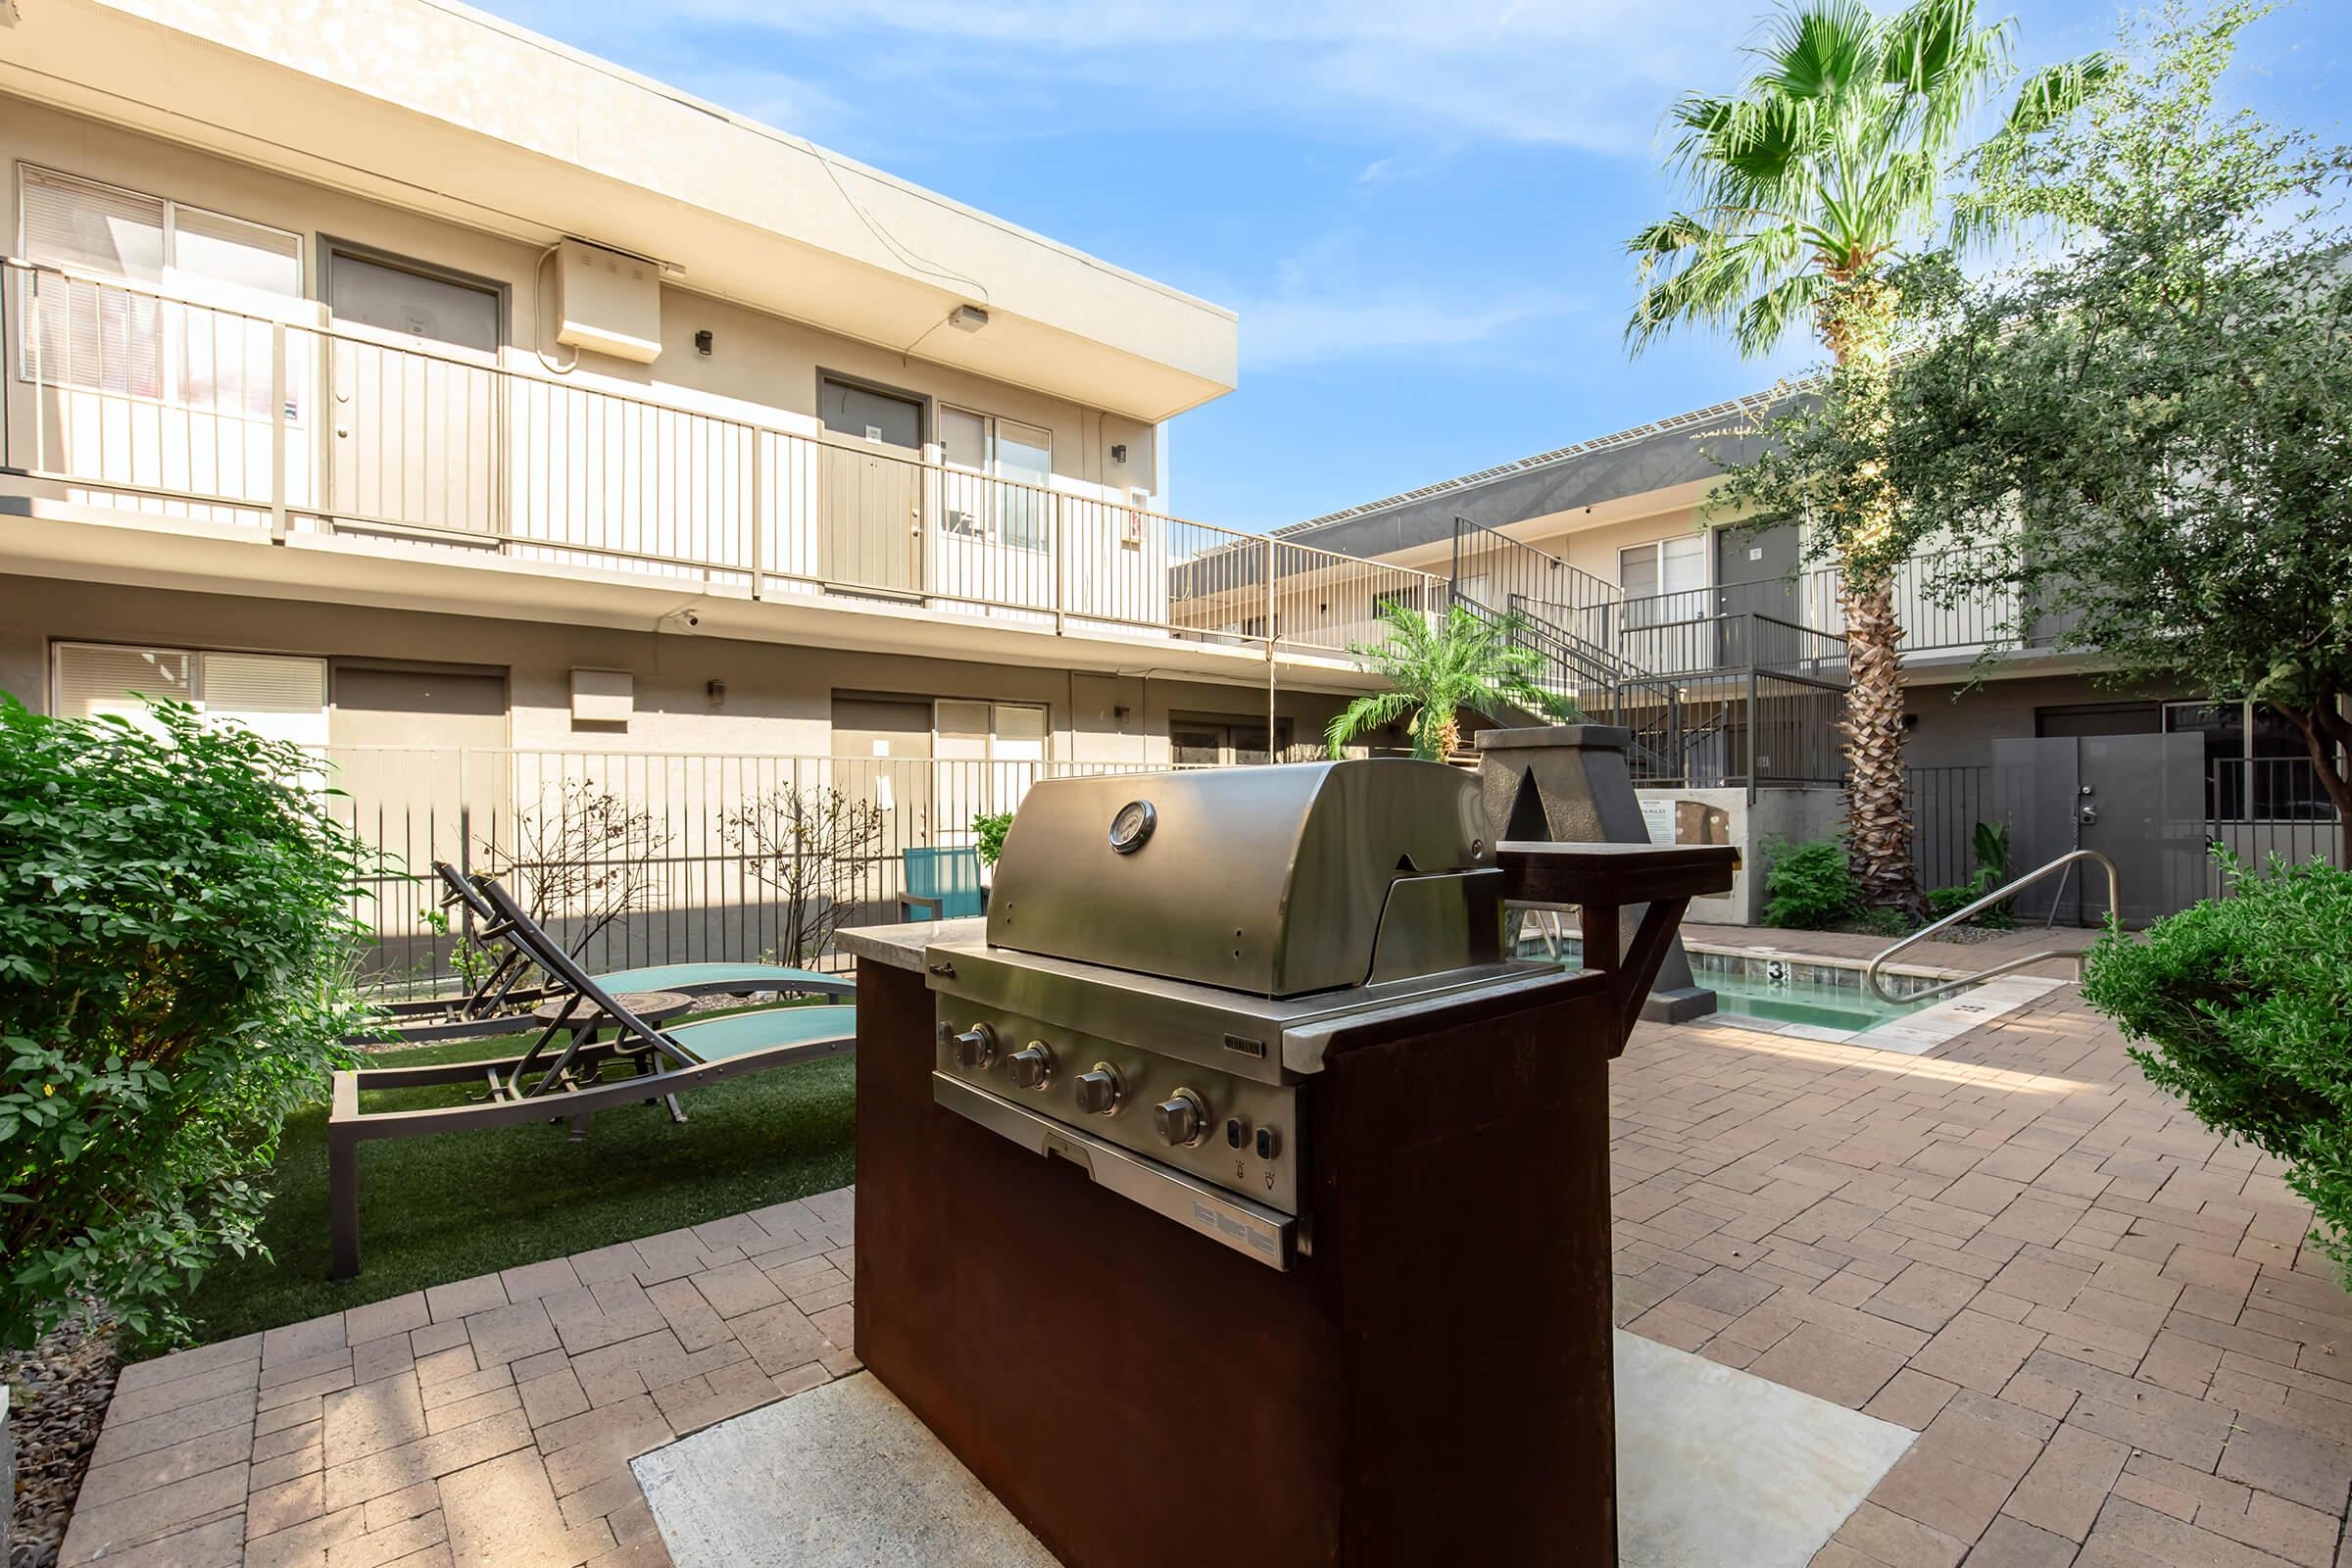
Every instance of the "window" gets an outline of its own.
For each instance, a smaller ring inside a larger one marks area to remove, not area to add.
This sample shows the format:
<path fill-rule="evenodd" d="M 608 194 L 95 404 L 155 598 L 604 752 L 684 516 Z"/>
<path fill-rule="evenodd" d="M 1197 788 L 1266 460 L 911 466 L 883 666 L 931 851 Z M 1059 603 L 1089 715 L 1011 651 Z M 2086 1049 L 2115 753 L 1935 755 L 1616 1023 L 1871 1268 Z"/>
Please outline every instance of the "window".
<path fill-rule="evenodd" d="M 1261 716 L 1252 719 L 1213 716 L 1199 718 L 1172 717 L 1169 728 L 1172 761 L 1177 767 L 1253 765 L 1270 761 L 1266 748 L 1267 721 Z M 1276 726 L 1276 741 L 1284 757 L 1289 754 L 1292 742 L 1292 720 L 1283 717 Z"/>
<path fill-rule="evenodd" d="M 938 421 L 943 460 L 948 466 L 941 527 L 946 532 L 992 538 L 1015 548 L 1044 551 L 1052 546 L 1052 434 L 1041 428 L 942 404 Z M 988 483 L 993 478 L 1016 483 Z"/>
<path fill-rule="evenodd" d="M 18 374 L 46 384 L 155 399 L 190 409 L 269 418 L 270 332 L 269 323 L 235 312 L 302 294 L 301 239 L 294 234 L 224 215 L 27 166 L 20 166 L 20 251 L 29 261 L 93 275 L 43 281 L 34 308 L 33 279 L 25 280 L 25 318 L 38 325 L 25 336 Z M 296 396 L 289 387 L 287 417 L 297 417 Z"/>
<path fill-rule="evenodd" d="M 2204 736 L 2208 815 L 2214 821 L 2328 820 L 2334 813 L 2298 727 L 2267 704 L 2176 702 L 2164 705 L 2164 728 L 2166 733 L 2198 733 Z"/>
<path fill-rule="evenodd" d="M 938 759 L 939 843 L 968 844 L 973 815 L 1013 809 L 1042 772 L 1049 754 L 1049 717 L 1047 708 L 1037 705 L 943 700 L 936 703 L 934 755 Z"/>
<path fill-rule="evenodd" d="M 167 698 L 190 703 L 210 716 L 240 722 L 268 737 L 321 751 L 328 742 L 325 662 L 319 659 L 60 642 L 54 649 L 55 712 L 68 717 L 121 716 L 151 727 L 150 702 Z"/>
<path fill-rule="evenodd" d="M 1620 584 L 1627 603 L 1627 625 L 1643 626 L 1688 618 L 1701 611 L 1696 605 L 1660 596 L 1688 594 L 1707 587 L 1706 537 L 1696 533 L 1687 533 L 1620 550 Z"/>

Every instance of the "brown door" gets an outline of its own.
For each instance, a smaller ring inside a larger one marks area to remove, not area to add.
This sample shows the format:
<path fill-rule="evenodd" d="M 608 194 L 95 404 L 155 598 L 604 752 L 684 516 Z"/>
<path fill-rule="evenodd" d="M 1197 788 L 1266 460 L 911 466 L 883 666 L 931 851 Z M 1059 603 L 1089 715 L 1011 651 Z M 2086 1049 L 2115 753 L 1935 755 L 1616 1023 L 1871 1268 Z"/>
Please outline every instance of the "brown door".
<path fill-rule="evenodd" d="M 919 595 L 922 589 L 923 501 L 928 472 L 923 463 L 924 405 L 917 400 L 828 377 L 819 381 L 819 415 L 825 432 L 820 456 L 820 504 L 823 514 L 823 577 L 832 585 L 895 594 Z"/>

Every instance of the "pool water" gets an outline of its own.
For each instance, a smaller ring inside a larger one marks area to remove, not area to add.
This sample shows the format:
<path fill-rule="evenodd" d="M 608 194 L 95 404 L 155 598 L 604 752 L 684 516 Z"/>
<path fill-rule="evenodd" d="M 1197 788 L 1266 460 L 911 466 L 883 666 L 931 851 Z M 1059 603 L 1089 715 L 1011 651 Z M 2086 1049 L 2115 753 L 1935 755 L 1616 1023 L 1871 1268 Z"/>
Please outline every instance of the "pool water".
<path fill-rule="evenodd" d="M 1719 1015 L 1796 1024 L 1858 1033 L 1919 1011 L 1940 1000 L 1885 1002 L 1861 983 L 1860 967 L 1810 960 L 1781 960 L 1704 951 L 1689 953 L 1695 983 L 1716 993 Z M 1572 966 L 1581 963 L 1581 944 L 1577 937 L 1562 935 L 1558 960 Z M 1890 987 L 1926 989 L 1936 981 L 1888 974 Z M 1523 956 L 1544 956 L 1543 946 L 1532 939 L 1522 945 Z"/>
<path fill-rule="evenodd" d="M 1695 972 L 1696 982 L 1716 992 L 1719 1013 L 1859 1032 L 1933 1004 L 1920 1002 L 1885 1003 L 1869 990 L 1807 980 L 1771 981 L 1742 975 Z"/>

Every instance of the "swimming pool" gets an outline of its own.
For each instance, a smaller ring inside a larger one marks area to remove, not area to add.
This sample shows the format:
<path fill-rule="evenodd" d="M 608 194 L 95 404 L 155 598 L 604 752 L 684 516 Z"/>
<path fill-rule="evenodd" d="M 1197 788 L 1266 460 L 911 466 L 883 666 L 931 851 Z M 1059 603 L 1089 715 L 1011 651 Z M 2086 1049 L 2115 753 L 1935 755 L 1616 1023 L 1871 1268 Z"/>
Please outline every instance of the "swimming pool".
<path fill-rule="evenodd" d="M 1806 1030 L 1856 1036 L 1936 1007 L 1958 1003 L 1951 1010 L 1966 1017 L 1984 1011 L 1964 1002 L 1978 986 L 1922 1001 L 1910 996 L 1945 983 L 1941 975 L 1888 972 L 1883 976 L 1887 988 L 1905 999 L 1888 1004 L 1863 983 L 1861 965 L 1799 956 L 1730 952 L 1691 947 L 1687 949 L 1695 983 L 1716 993 L 1719 1017 L 1776 1026 L 1800 1025 Z M 1570 934 L 1559 938 L 1559 961 L 1572 966 L 1581 963 L 1581 941 Z M 1521 947 L 1524 956 L 1548 956 L 1542 941 L 1530 937 Z"/>

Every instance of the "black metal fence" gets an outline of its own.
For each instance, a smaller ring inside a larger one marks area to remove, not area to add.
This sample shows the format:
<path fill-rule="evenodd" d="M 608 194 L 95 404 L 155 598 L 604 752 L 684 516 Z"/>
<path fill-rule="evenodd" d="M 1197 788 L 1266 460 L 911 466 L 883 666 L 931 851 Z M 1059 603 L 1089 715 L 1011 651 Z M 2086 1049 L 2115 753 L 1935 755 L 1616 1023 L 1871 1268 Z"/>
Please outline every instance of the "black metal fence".
<path fill-rule="evenodd" d="M 2249 866 L 2263 866 L 2276 857 L 2294 864 L 2316 858 L 2346 866 L 2342 826 L 2309 760 L 2298 758 L 2209 760 L 2206 775 L 2206 842 L 2224 846 Z M 1984 765 L 1911 768 L 1906 778 L 1913 832 L 1913 861 L 1924 890 L 1967 883 L 1976 868 L 1975 833 L 1979 822 L 2012 823 L 2019 813 L 2014 792 L 2023 786 L 2023 774 Z M 2203 891 L 2210 896 L 2224 896 L 2228 889 L 2217 867 L 2210 870 Z M 2007 869 L 2012 876 L 2033 868 L 2013 863 Z"/>

